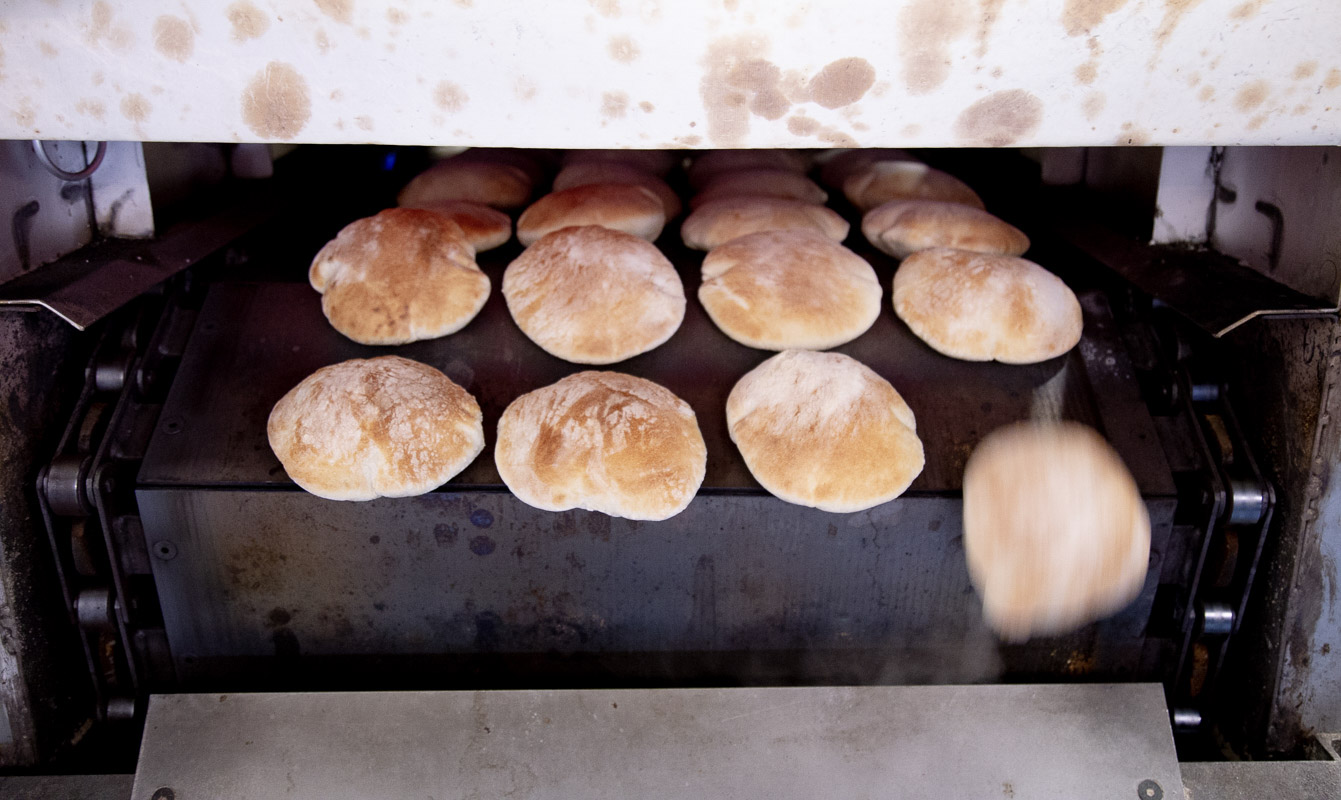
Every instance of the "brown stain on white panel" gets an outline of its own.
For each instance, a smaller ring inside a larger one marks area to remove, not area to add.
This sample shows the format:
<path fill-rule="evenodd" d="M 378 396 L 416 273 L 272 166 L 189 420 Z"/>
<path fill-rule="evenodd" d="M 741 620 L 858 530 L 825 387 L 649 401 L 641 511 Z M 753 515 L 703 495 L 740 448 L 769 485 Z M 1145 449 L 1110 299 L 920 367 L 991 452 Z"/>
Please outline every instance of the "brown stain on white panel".
<path fill-rule="evenodd" d="M 1122 125 L 1122 132 L 1119 134 L 1114 143 L 1118 145 L 1129 146 L 1142 146 L 1146 144 L 1150 141 L 1150 134 L 1146 131 L 1138 127 L 1133 122 L 1127 122 Z"/>
<path fill-rule="evenodd" d="M 393 25 L 400 25 L 405 23 L 408 19 L 406 12 L 401 9 L 395 7 L 387 9 L 386 14 L 387 20 Z"/>
<path fill-rule="evenodd" d="M 1270 116 L 1266 113 L 1260 113 L 1251 118 L 1246 125 L 1246 130 L 1253 131 L 1260 129 Z"/>
<path fill-rule="evenodd" d="M 1262 7 L 1264 0 L 1248 0 L 1233 8 L 1229 13 L 1229 18 L 1242 20 L 1247 19 L 1255 15 Z"/>
<path fill-rule="evenodd" d="M 154 48 L 161 54 L 170 59 L 179 62 L 185 62 L 194 52 L 194 33 L 189 23 L 182 18 L 170 15 L 161 15 L 155 21 L 153 29 Z"/>
<path fill-rule="evenodd" d="M 1323 82 L 1323 88 L 1330 90 L 1341 87 L 1341 69 L 1331 68 L 1327 74 Z"/>
<path fill-rule="evenodd" d="M 964 109 L 957 117 L 954 128 L 956 135 L 963 144 L 1000 147 L 1010 145 L 1033 133 L 1041 123 L 1043 112 L 1043 103 L 1038 97 L 1023 89 L 1012 89 L 993 93 Z"/>
<path fill-rule="evenodd" d="M 607 44 L 607 49 L 612 59 L 624 63 L 630 63 L 637 59 L 640 54 L 640 50 L 630 37 L 626 35 L 611 36 Z"/>
<path fill-rule="evenodd" d="M 33 129 L 36 121 L 36 116 L 31 104 L 31 98 L 24 97 L 17 109 L 11 112 L 13 117 L 18 125 L 22 128 L 27 129 Z"/>
<path fill-rule="evenodd" d="M 125 96 L 120 103 L 120 109 L 123 116 L 128 120 L 135 123 L 143 122 L 152 111 L 152 107 L 148 100 L 138 93 L 132 93 Z"/>
<path fill-rule="evenodd" d="M 88 43 L 95 46 L 104 42 L 113 49 L 124 51 L 130 49 L 134 43 L 134 36 L 129 29 L 115 24 L 113 16 L 113 7 L 103 0 L 93 3 L 90 21 L 85 28 L 85 38 Z"/>
<path fill-rule="evenodd" d="M 620 4 L 619 0 L 588 0 L 589 4 L 601 15 L 608 18 L 616 18 L 620 16 L 621 12 Z"/>
<path fill-rule="evenodd" d="M 44 40 L 38 42 L 39 49 L 45 56 L 52 57 L 56 56 L 58 54 L 58 50 L 51 43 Z"/>
<path fill-rule="evenodd" d="M 725 80 L 730 87 L 747 92 L 749 96 L 747 107 L 751 113 L 769 120 L 776 120 L 782 118 L 790 108 L 791 104 L 780 87 L 782 71 L 773 63 L 764 59 L 755 58 L 744 60 L 736 64 L 727 74 Z"/>
<path fill-rule="evenodd" d="M 906 125 L 900 131 L 900 135 L 911 138 L 919 136 L 921 132 L 921 125 L 914 123 Z"/>
<path fill-rule="evenodd" d="M 232 39 L 237 42 L 241 42 L 262 36 L 268 29 L 270 25 L 270 19 L 267 14 L 248 0 L 240 0 L 229 5 L 226 10 L 226 15 L 232 27 Z"/>
<path fill-rule="evenodd" d="M 445 111 L 454 113 L 463 109 L 469 99 L 465 90 L 456 83 L 444 80 L 439 82 L 434 89 L 433 98 L 437 107 Z"/>
<path fill-rule="evenodd" d="M 105 107 L 101 101 L 95 98 L 82 98 L 75 103 L 75 111 L 82 115 L 90 116 L 97 120 L 102 120 L 105 115 Z"/>
<path fill-rule="evenodd" d="M 1262 104 L 1267 98 L 1271 87 L 1267 81 L 1259 79 L 1242 86 L 1235 95 L 1234 105 L 1239 111 L 1246 112 L 1252 111 Z"/>
<path fill-rule="evenodd" d="M 949 76 L 952 64 L 951 42 L 965 33 L 971 22 L 972 0 L 912 0 L 899 13 L 899 51 L 904 79 L 910 94 L 927 94 L 939 87 Z"/>
<path fill-rule="evenodd" d="M 988 44 L 992 30 L 1000 17 L 1000 12 L 1005 0 L 980 0 L 979 20 L 977 30 L 977 43 L 976 56 L 980 59 L 986 55 L 988 48 Z"/>
<path fill-rule="evenodd" d="M 352 14 L 354 5 L 353 0 L 313 0 L 321 12 L 335 21 L 345 24 L 350 24 L 352 20 Z"/>
<path fill-rule="evenodd" d="M 1163 50 L 1174 31 L 1187 13 L 1200 4 L 1204 0 L 1164 0 L 1164 13 L 1160 24 L 1155 34 L 1155 49 L 1150 61 L 1150 67 L 1152 70 L 1162 54 Z M 1216 67 L 1213 62 L 1211 68 Z"/>
<path fill-rule="evenodd" d="M 628 95 L 623 92 L 615 91 L 613 92 L 603 92 L 602 97 L 601 114 L 610 119 L 626 117 L 629 101 Z"/>
<path fill-rule="evenodd" d="M 244 123 L 258 136 L 264 139 L 292 139 L 301 132 L 311 117 L 311 103 L 307 82 L 293 66 L 284 62 L 272 61 L 253 77 L 241 95 L 242 115 Z"/>
<path fill-rule="evenodd" d="M 785 70 L 777 87 L 791 103 L 799 103 L 811 101 L 811 84 L 805 73 L 799 70 Z"/>
<path fill-rule="evenodd" d="M 538 94 L 538 88 L 535 83 L 528 78 L 524 77 L 520 77 L 515 80 L 513 87 L 513 93 L 516 99 L 524 101 L 532 100 Z"/>
<path fill-rule="evenodd" d="M 820 122 L 801 113 L 797 113 L 787 119 L 787 128 L 790 133 L 797 136 L 811 136 L 818 132 L 821 126 Z"/>
<path fill-rule="evenodd" d="M 641 101 L 639 104 L 639 108 L 645 113 L 652 113 L 655 109 L 655 105 L 648 101 Z"/>
<path fill-rule="evenodd" d="M 1106 95 L 1101 92 L 1090 92 L 1085 98 L 1082 104 L 1082 111 L 1087 121 L 1094 121 L 1103 110 L 1106 105 Z"/>
<path fill-rule="evenodd" d="M 363 115 L 355 116 L 355 123 L 361 130 L 369 132 L 373 130 L 373 119 L 369 116 Z"/>
<path fill-rule="evenodd" d="M 1296 80 L 1301 80 L 1306 79 L 1315 74 L 1318 68 L 1318 63 L 1314 60 L 1309 60 L 1297 64 L 1291 76 Z"/>
<path fill-rule="evenodd" d="M 1203 103 L 1208 102 L 1215 96 L 1215 90 L 1213 86 L 1207 85 L 1202 87 L 1198 94 L 1198 99 L 1202 101 Z"/>
<path fill-rule="evenodd" d="M 319 52 L 324 55 L 330 50 L 331 44 L 325 30 L 319 28 L 315 34 L 315 42 Z"/>
<path fill-rule="evenodd" d="M 1093 61 L 1088 61 L 1078 66 L 1074 71 L 1074 75 L 1077 82 L 1084 85 L 1092 84 L 1097 79 L 1097 64 Z"/>
<path fill-rule="evenodd" d="M 468 9 L 473 7 L 473 0 L 452 0 L 457 6 Z"/>
<path fill-rule="evenodd" d="M 761 36 L 746 34 L 718 39 L 709 43 L 701 63 L 704 69 L 699 88 L 707 123 L 707 138 L 716 146 L 730 146 L 740 143 L 748 132 L 753 107 L 771 114 L 779 105 L 776 98 L 781 98 L 782 103 L 788 102 L 778 86 L 780 71 L 763 57 L 768 49 L 768 41 Z M 772 81 L 771 92 L 765 91 L 762 99 L 757 96 L 761 93 L 757 87 Z"/>
<path fill-rule="evenodd" d="M 860 147 L 859 141 L 849 134 L 836 128 L 828 127 L 819 129 L 818 138 L 821 142 L 833 147 Z"/>
<path fill-rule="evenodd" d="M 851 105 L 861 99 L 875 83 L 876 71 L 866 59 L 850 57 L 834 61 L 826 65 L 810 82 L 810 93 L 814 101 L 825 108 L 833 109 Z"/>
<path fill-rule="evenodd" d="M 1088 34 L 1108 16 L 1126 5 L 1129 0 L 1066 0 L 1062 14 L 1062 23 L 1068 35 L 1073 37 Z"/>

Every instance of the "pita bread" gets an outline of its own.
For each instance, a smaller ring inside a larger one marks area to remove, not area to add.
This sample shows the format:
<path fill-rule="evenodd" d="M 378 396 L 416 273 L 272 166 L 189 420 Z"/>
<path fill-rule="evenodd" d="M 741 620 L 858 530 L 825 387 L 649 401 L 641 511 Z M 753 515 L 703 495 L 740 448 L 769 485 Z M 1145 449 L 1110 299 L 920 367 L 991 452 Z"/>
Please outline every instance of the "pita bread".
<path fill-rule="evenodd" d="M 917 336 L 940 353 L 972 362 L 993 360 L 1014 364 L 1035 363 L 1062 355 L 1079 343 L 1083 329 L 1082 309 L 1074 294 L 1056 275 L 1026 259 L 939 248 L 915 252 L 902 262 L 893 280 L 893 310 Z"/>
<path fill-rule="evenodd" d="M 715 199 L 748 195 L 792 199 L 821 205 L 829 198 L 826 192 L 803 174 L 780 169 L 745 169 L 720 173 L 712 178 L 710 182 L 690 200 L 691 209 Z"/>
<path fill-rule="evenodd" d="M 490 280 L 475 264 L 474 251 L 459 226 L 445 215 L 425 210 L 396 208 L 351 223 L 317 253 L 309 270 L 309 282 L 322 296 L 322 311 L 336 330 L 360 344 L 388 345 L 441 337 L 461 329 L 479 313 L 491 290 Z"/>
<path fill-rule="evenodd" d="M 531 196 L 534 184 L 527 172 L 520 167 L 491 160 L 478 160 L 474 158 L 456 157 L 439 162 L 413 178 L 399 194 L 398 206 L 409 208 L 423 208 L 446 201 L 461 200 L 479 203 L 501 209 L 511 209 L 525 205 Z"/>
<path fill-rule="evenodd" d="M 854 253 L 813 230 L 770 231 L 741 237 L 713 249 L 703 261 L 699 299 L 716 325 L 732 339 L 748 346 L 767 350 L 826 349 L 851 341 L 869 329 L 880 314 L 882 289 L 872 266 Z"/>
<path fill-rule="evenodd" d="M 707 450 L 691 407 L 668 390 L 648 380 L 620 373 L 587 371 L 572 375 L 544 388 L 523 395 L 511 403 L 500 418 L 495 456 L 500 476 L 518 498 L 529 505 L 553 512 L 579 508 L 634 520 L 662 520 L 681 512 L 693 498 L 705 476 Z"/>
<path fill-rule="evenodd" d="M 895 200 L 876 207 L 865 214 L 862 221 L 862 230 L 868 241 L 883 252 L 900 259 L 920 250 L 943 247 L 989 254 L 1020 256 L 1029 249 L 1030 241 L 1022 231 L 983 210 L 962 204 L 920 200 Z"/>
<path fill-rule="evenodd" d="M 663 201 L 650 189 L 639 185 L 598 183 L 578 186 L 546 195 L 524 211 L 518 219 L 517 236 L 523 246 L 529 246 L 545 235 L 565 227 L 596 225 L 622 231 L 653 242 L 660 234 L 666 219 Z"/>
<path fill-rule="evenodd" d="M 677 194 L 660 178 L 633 165 L 616 161 L 589 161 L 575 163 L 563 168 L 555 178 L 553 184 L 554 191 L 560 191 L 579 186 L 599 183 L 636 185 L 651 189 L 662 202 L 667 220 L 673 219 L 681 213 L 682 205 Z"/>
<path fill-rule="evenodd" d="M 769 149 L 705 150 L 694 157 L 687 171 L 687 175 L 690 185 L 696 189 L 704 188 L 716 176 L 722 173 L 745 169 L 782 169 L 804 175 L 808 167 L 807 159 L 802 153 L 793 150 Z"/>
<path fill-rule="evenodd" d="M 1093 429 L 1074 423 L 1022 423 L 994 431 L 979 444 L 967 463 L 963 480 L 964 546 L 970 577 L 983 601 L 984 620 L 1007 640 L 1023 640 L 1031 636 L 1062 634 L 1121 610 L 1140 593 L 1147 573 L 1150 551 L 1150 521 L 1136 484 L 1117 453 Z"/>
<path fill-rule="evenodd" d="M 820 205 L 779 198 L 741 196 L 709 201 L 694 210 L 681 224 L 681 235 L 685 245 L 693 249 L 710 250 L 731 240 L 750 234 L 777 230 L 812 229 L 837 242 L 844 241 L 849 231 L 849 225 L 837 212 Z"/>
<path fill-rule="evenodd" d="M 917 199 L 959 203 L 979 208 L 985 207 L 981 200 L 969 186 L 951 175 L 918 162 L 902 161 L 882 161 L 870 164 L 865 168 L 850 175 L 843 184 L 844 194 L 853 205 L 863 212 L 890 201 Z"/>
<path fill-rule="evenodd" d="M 563 228 L 540 239 L 509 265 L 504 274 L 502 289 L 509 311 L 521 330 L 535 343 L 556 357 L 581 364 L 607 364 L 621 361 L 661 345 L 680 327 L 686 307 L 683 286 L 673 266 L 654 245 L 629 234 L 596 226 Z"/>
<path fill-rule="evenodd" d="M 444 215 L 458 225 L 476 253 L 496 248 L 506 243 L 512 236 L 512 220 L 507 214 L 485 205 L 468 201 L 444 201 L 440 203 L 427 205 L 425 209 Z"/>
<path fill-rule="evenodd" d="M 331 500 L 368 500 L 378 497 L 401 497 L 423 494 L 446 482 L 472 462 L 485 446 L 481 410 L 473 396 L 432 367 L 396 356 L 369 359 L 355 359 L 321 368 L 295 386 L 274 407 L 266 424 L 270 446 L 293 481 L 310 493 Z"/>
<path fill-rule="evenodd" d="M 774 355 L 743 377 L 731 391 L 726 406 L 728 430 L 753 476 L 771 493 L 788 502 L 840 513 L 860 511 L 887 502 L 903 493 L 924 467 L 924 456 L 913 413 L 892 385 L 861 363 L 843 354 L 793 350 Z"/>

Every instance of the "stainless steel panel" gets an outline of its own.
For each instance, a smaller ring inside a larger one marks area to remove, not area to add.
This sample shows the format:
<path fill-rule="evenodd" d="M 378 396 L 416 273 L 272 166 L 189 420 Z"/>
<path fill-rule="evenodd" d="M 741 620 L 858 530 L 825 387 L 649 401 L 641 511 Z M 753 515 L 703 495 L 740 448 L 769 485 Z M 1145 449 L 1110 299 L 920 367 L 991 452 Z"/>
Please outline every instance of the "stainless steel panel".
<path fill-rule="evenodd" d="M 1161 688 L 1157 685 L 805 688 L 675 690 L 203 695 L 153 696 L 132 797 L 136 800 L 264 797 L 333 799 L 378 797 L 487 798 L 776 798 L 1020 798 L 1177 800 L 1182 790 Z"/>
<path fill-rule="evenodd" d="M 168 635 L 181 676 L 189 682 L 272 674 L 277 659 L 301 655 L 309 678 L 322 657 L 361 654 L 808 652 L 812 655 L 783 668 L 783 680 L 824 680 L 838 668 L 857 669 L 839 654 L 861 652 L 867 666 L 850 674 L 866 682 L 956 682 L 994 679 L 1003 673 L 1133 676 L 1174 511 L 1171 499 L 1149 501 L 1156 543 L 1145 591 L 1123 614 L 1071 636 L 1002 649 L 985 626 L 964 565 L 958 497 L 906 497 L 857 514 L 837 515 L 785 504 L 767 496 L 712 493 L 698 496 L 684 513 L 660 523 L 638 523 L 589 512 L 550 513 L 532 509 L 505 492 L 435 492 L 417 498 L 341 504 L 294 491 L 140 488 L 138 497 Z M 748 665 L 725 668 L 739 679 Z"/>

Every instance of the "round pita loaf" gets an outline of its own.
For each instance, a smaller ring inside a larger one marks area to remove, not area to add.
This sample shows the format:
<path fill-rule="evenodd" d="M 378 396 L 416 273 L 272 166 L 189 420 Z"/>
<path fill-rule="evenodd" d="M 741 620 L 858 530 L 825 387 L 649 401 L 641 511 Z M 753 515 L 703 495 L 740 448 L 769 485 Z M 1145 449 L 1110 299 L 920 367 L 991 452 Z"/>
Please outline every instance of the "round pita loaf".
<path fill-rule="evenodd" d="M 682 283 L 673 266 L 655 246 L 636 236 L 597 226 L 568 227 L 545 236 L 522 253 L 504 272 L 502 291 L 513 319 L 531 340 L 551 354 L 573 363 L 609 365 L 655 348 L 669 339 L 683 321 L 686 303 Z"/>
<path fill-rule="evenodd" d="M 722 173 L 745 169 L 781 169 L 804 174 L 808 166 L 805 156 L 797 151 L 773 149 L 733 149 L 725 150 L 705 151 L 695 156 L 687 171 L 687 175 L 690 185 L 697 189 L 703 188 L 716 176 Z"/>
<path fill-rule="evenodd" d="M 445 201 L 464 200 L 502 209 L 518 208 L 526 204 L 532 194 L 534 183 L 530 175 L 520 166 L 472 157 L 468 157 L 462 156 L 441 161 L 413 178 L 399 194 L 398 206 L 410 208 L 423 208 Z"/>
<path fill-rule="evenodd" d="M 673 219 L 681 213 L 682 205 L 676 192 L 660 178 L 634 165 L 617 161 L 588 161 L 574 163 L 564 167 L 554 179 L 553 190 L 559 191 L 590 184 L 631 184 L 651 189 L 662 202 L 667 220 Z"/>
<path fill-rule="evenodd" d="M 853 148 L 826 152 L 815 158 L 819 165 L 819 179 L 822 184 L 837 191 L 841 191 L 846 180 L 851 174 L 865 169 L 868 165 L 877 161 L 905 161 L 916 162 L 920 160 L 903 150 L 890 148 Z"/>
<path fill-rule="evenodd" d="M 710 250 L 733 239 L 750 234 L 776 230 L 811 229 L 839 243 L 847 237 L 850 226 L 838 213 L 824 206 L 789 199 L 745 196 L 708 201 L 694 210 L 681 224 L 681 236 L 686 246 L 697 250 Z"/>
<path fill-rule="evenodd" d="M 741 378 L 730 393 L 726 406 L 728 430 L 753 476 L 771 493 L 788 502 L 840 513 L 860 511 L 894 499 L 903 493 L 924 467 L 924 456 L 912 411 L 889 383 L 863 364 L 843 354 L 787 350 L 772 357 Z"/>
<path fill-rule="evenodd" d="M 662 200 L 649 188 L 637 185 L 596 183 L 583 185 L 551 193 L 539 199 L 522 213 L 517 222 L 517 236 L 522 245 L 528 246 L 547 234 L 566 227 L 595 225 L 621 231 L 653 242 L 660 234 L 666 220 L 665 209 Z"/>
<path fill-rule="evenodd" d="M 650 381 L 621 373 L 584 371 L 513 400 L 500 418 L 495 456 L 500 476 L 517 498 L 534 507 L 553 512 L 579 508 L 635 520 L 664 520 L 682 511 L 694 497 L 705 475 L 707 451 L 692 408 L 670 391 Z"/>
<path fill-rule="evenodd" d="M 444 215 L 458 225 L 476 253 L 496 248 L 506 243 L 512 236 L 512 220 L 507 214 L 483 204 L 467 201 L 444 201 L 440 203 L 427 205 L 425 209 Z"/>
<path fill-rule="evenodd" d="M 996 255 L 1019 256 L 1029 249 L 1030 241 L 1022 231 L 983 210 L 962 204 L 920 200 L 887 202 L 867 212 L 862 219 L 862 230 L 868 241 L 883 252 L 900 259 L 920 250 L 943 247 Z"/>
<path fill-rule="evenodd" d="M 981 442 L 967 462 L 963 481 L 964 547 L 970 577 L 983 601 L 984 619 L 1007 640 L 1022 640 L 1035 635 L 1062 634 L 1118 611 L 1138 596 L 1146 577 L 1150 551 L 1150 521 L 1136 484 L 1117 453 L 1093 429 L 1074 423 L 1047 424 L 1023 423 L 996 430 Z"/>
<path fill-rule="evenodd" d="M 360 344 L 388 345 L 441 337 L 461 329 L 476 316 L 489 296 L 491 282 L 475 263 L 474 250 L 458 225 L 445 215 L 425 210 L 396 208 L 351 223 L 317 253 L 309 270 L 309 282 L 322 296 L 322 311 L 336 330 Z"/>
<path fill-rule="evenodd" d="M 330 500 L 368 500 L 378 497 L 401 497 L 422 494 L 442 485 L 471 463 L 485 446 L 481 411 L 474 397 L 433 367 L 396 356 L 351 360 L 321 368 L 300 382 L 275 404 L 266 425 L 271 448 L 293 481 L 310 493 Z"/>
<path fill-rule="evenodd" d="M 682 155 L 678 152 L 669 150 L 625 149 L 580 149 L 567 151 L 563 158 L 564 166 L 593 163 L 610 163 L 627 165 L 656 176 L 664 177 L 682 161 Z"/>
<path fill-rule="evenodd" d="M 902 262 L 893 279 L 893 309 L 917 336 L 940 353 L 968 361 L 994 360 L 1014 364 L 1036 363 L 1065 354 L 1079 342 L 1083 329 L 1082 310 L 1074 294 L 1061 279 L 1040 266 L 1026 259 L 941 248 L 917 251 Z"/>
<path fill-rule="evenodd" d="M 882 291 L 878 277 L 866 260 L 813 230 L 770 231 L 738 238 L 712 250 L 703 261 L 699 299 L 716 325 L 732 339 L 748 346 L 767 350 L 826 349 L 851 341 L 869 329 L 880 313 Z"/>
<path fill-rule="evenodd" d="M 828 198 L 827 193 L 803 174 L 780 169 L 745 169 L 721 173 L 713 177 L 702 190 L 690 199 L 690 208 L 696 208 L 715 199 L 750 195 L 756 196 L 784 198 L 819 204 L 823 204 Z"/>
<path fill-rule="evenodd" d="M 850 175 L 843 184 L 844 194 L 852 204 L 864 212 L 889 201 L 919 199 L 958 203 L 980 208 L 985 207 L 978 195 L 966 184 L 953 176 L 918 162 L 904 161 L 881 161 L 870 164 L 863 169 Z"/>

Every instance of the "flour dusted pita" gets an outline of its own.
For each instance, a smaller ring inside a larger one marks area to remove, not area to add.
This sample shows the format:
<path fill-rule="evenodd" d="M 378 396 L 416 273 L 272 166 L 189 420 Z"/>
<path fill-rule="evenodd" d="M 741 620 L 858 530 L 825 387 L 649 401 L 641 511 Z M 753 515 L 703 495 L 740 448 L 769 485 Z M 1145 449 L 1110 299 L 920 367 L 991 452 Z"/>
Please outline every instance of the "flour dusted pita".
<path fill-rule="evenodd" d="M 728 430 L 752 474 L 769 492 L 788 502 L 835 512 L 856 512 L 890 501 L 903 493 L 924 467 L 924 456 L 912 410 L 890 384 L 866 366 L 844 354 L 794 350 L 776 354 L 740 379 L 729 395 L 726 407 Z"/>
<path fill-rule="evenodd" d="M 500 476 L 518 498 L 531 506 L 552 511 L 580 508 L 634 520 L 662 520 L 681 512 L 694 497 L 706 473 L 706 447 L 691 407 L 668 390 L 648 380 L 620 373 L 588 371 L 574 374 L 552 385 L 523 395 L 511 403 L 501 416 L 495 456 Z"/>
<path fill-rule="evenodd" d="M 850 341 L 868 330 L 880 314 L 882 290 L 875 272 L 865 260 L 843 246 L 812 230 L 769 231 L 737 238 L 712 250 L 703 261 L 699 299 L 716 325 L 731 338 L 747 346 L 770 350 L 825 349 Z"/>
<path fill-rule="evenodd" d="M 275 404 L 266 425 L 270 446 L 292 480 L 308 492 L 330 500 L 368 500 L 378 497 L 401 497 L 425 493 L 445 483 L 472 462 L 485 446 L 481 411 L 474 397 L 433 367 L 396 356 L 356 359 L 324 367 L 304 379 Z"/>
<path fill-rule="evenodd" d="M 844 181 L 843 190 L 849 201 L 863 212 L 890 201 L 920 199 L 959 203 L 984 209 L 982 201 L 969 186 L 953 176 L 918 162 L 900 160 L 875 162 L 852 174 Z"/>
<path fill-rule="evenodd" d="M 722 173 L 746 169 L 779 169 L 804 174 L 809 166 L 806 157 L 801 153 L 793 150 L 775 149 L 733 149 L 703 151 L 694 157 L 687 171 L 689 182 L 696 189 L 701 189 Z"/>
<path fill-rule="evenodd" d="M 458 225 L 477 254 L 504 245 L 512 236 L 512 219 L 506 214 L 483 204 L 467 201 L 443 201 L 426 205 L 425 209 L 444 215 Z"/>
<path fill-rule="evenodd" d="M 837 212 L 820 205 L 788 199 L 750 196 L 738 196 L 709 201 L 694 210 L 681 224 L 681 235 L 685 245 L 693 249 L 708 250 L 742 236 L 767 231 L 801 229 L 814 230 L 836 242 L 844 241 L 849 231 L 849 225 Z"/>
<path fill-rule="evenodd" d="M 826 192 L 803 174 L 781 169 L 744 169 L 721 173 L 713 177 L 690 201 L 691 208 L 696 208 L 711 200 L 746 195 L 783 198 L 818 204 L 822 204 L 829 198 Z"/>
<path fill-rule="evenodd" d="M 581 364 L 610 364 L 652 349 L 669 339 L 682 323 L 686 303 L 682 283 L 673 266 L 654 245 L 636 236 L 597 226 L 563 228 L 538 240 L 509 265 L 504 275 L 502 291 L 513 319 L 531 340 L 554 356 Z"/>
<path fill-rule="evenodd" d="M 1150 521 L 1136 484 L 1117 453 L 1095 430 L 1075 423 L 1023 423 L 996 430 L 981 442 L 967 463 L 963 482 L 964 546 L 970 576 L 983 602 L 984 619 L 1006 639 L 1019 641 L 1033 636 L 1062 634 L 1121 610 L 1139 594 L 1146 577 L 1150 552 Z"/>
<path fill-rule="evenodd" d="M 862 231 L 870 243 L 889 255 L 902 259 L 917 251 L 941 247 L 998 255 L 1019 256 L 1029 249 L 1030 241 L 1023 232 L 986 211 L 962 204 L 920 200 L 896 200 L 878 206 L 865 214 L 862 221 Z"/>
<path fill-rule="evenodd" d="M 548 233 L 567 227 L 595 225 L 621 231 L 652 241 L 659 236 L 666 220 L 664 203 L 652 189 L 640 185 L 595 183 L 581 185 L 545 195 L 524 211 L 517 221 L 517 237 L 527 247 Z"/>
<path fill-rule="evenodd" d="M 446 201 L 461 200 L 479 203 L 501 209 L 511 209 L 524 206 L 532 195 L 534 180 L 526 170 L 515 164 L 463 155 L 437 163 L 413 178 L 399 194 L 398 206 L 409 208 L 421 208 Z"/>
<path fill-rule="evenodd" d="M 553 190 L 560 191 L 584 185 L 601 183 L 614 184 L 630 184 L 644 187 L 653 191 L 662 202 L 667 221 L 676 217 L 682 212 L 682 205 L 677 194 L 664 180 L 630 163 L 598 160 L 594 161 L 580 161 L 564 167 L 554 179 Z"/>
<path fill-rule="evenodd" d="M 940 248 L 915 252 L 902 262 L 893 280 L 893 301 L 895 312 L 919 338 L 938 351 L 951 357 L 973 361 L 995 360 L 1015 364 L 1035 363 L 1062 355 L 1079 343 L 1083 329 L 1082 309 L 1073 292 L 1058 277 L 1033 262 L 1020 258 Z"/>
<path fill-rule="evenodd" d="M 446 216 L 428 210 L 396 208 L 350 223 L 316 255 L 309 270 L 309 282 L 322 296 L 322 309 L 332 326 L 350 339 L 363 344 L 390 345 L 440 337 L 461 329 L 476 316 L 489 296 L 490 280 L 476 265 L 473 248 L 458 225 Z"/>

